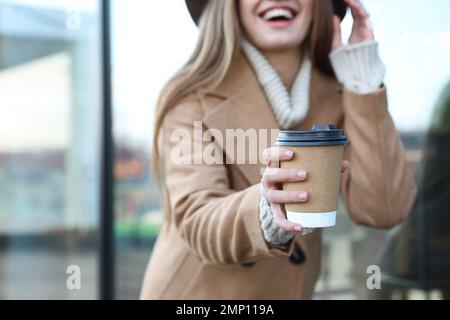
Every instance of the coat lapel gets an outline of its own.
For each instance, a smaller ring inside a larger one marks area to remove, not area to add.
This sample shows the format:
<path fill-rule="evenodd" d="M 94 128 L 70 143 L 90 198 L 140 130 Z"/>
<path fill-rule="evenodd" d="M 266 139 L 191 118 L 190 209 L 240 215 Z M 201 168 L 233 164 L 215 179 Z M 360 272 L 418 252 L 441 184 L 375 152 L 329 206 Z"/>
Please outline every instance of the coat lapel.
<path fill-rule="evenodd" d="M 272 110 L 248 62 L 243 54 L 239 54 L 221 85 L 215 91 L 205 94 L 212 96 L 220 97 L 222 101 L 213 106 L 208 104 L 207 109 L 203 118 L 203 123 L 207 129 L 217 129 L 221 131 L 223 137 L 226 138 L 228 129 L 228 134 L 242 130 L 250 134 L 249 130 L 256 133 L 258 137 L 258 146 L 270 146 L 275 142 L 271 134 L 272 129 L 278 130 L 277 122 Z M 253 163 L 234 163 L 250 185 L 256 183 L 261 180 L 261 171 L 264 167 L 261 161 L 261 154 L 263 147 L 258 152 L 257 164 Z M 248 160 L 248 151 L 256 146 L 250 146 L 246 140 L 245 149 L 238 152 L 246 152 L 246 160 Z M 221 148 L 225 150 L 226 139 L 220 140 L 215 140 Z"/>
<path fill-rule="evenodd" d="M 250 64 L 244 54 L 240 52 L 235 58 L 226 77 L 218 88 L 211 92 L 205 92 L 205 100 L 209 97 L 219 98 L 219 103 L 204 103 L 205 111 L 203 122 L 207 129 L 219 129 L 225 138 L 227 129 L 234 130 L 241 129 L 245 131 L 251 128 L 261 135 L 258 145 L 274 146 L 276 135 L 271 135 L 271 130 L 278 130 L 277 120 Z M 342 87 L 332 78 L 325 76 L 313 67 L 310 90 L 310 110 L 304 120 L 293 129 L 310 129 L 315 123 L 328 123 L 337 124 L 342 114 Z M 265 165 L 259 160 L 257 165 L 234 163 L 250 185 L 258 182 L 261 178 L 261 172 Z M 219 139 L 216 143 L 224 150 L 224 141 Z M 258 152 L 258 159 L 261 159 L 262 147 Z M 246 151 L 251 150 L 250 146 L 246 144 Z M 263 139 L 265 129 L 267 133 L 265 141 Z"/>

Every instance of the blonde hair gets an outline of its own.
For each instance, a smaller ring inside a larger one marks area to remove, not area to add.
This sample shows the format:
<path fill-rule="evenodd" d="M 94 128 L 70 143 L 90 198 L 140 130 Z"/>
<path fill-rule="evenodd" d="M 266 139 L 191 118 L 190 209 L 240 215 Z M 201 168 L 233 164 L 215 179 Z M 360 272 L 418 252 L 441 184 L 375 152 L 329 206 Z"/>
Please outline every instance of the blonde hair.
<path fill-rule="evenodd" d="M 188 61 L 174 76 L 163 89 L 158 101 L 155 120 L 153 142 L 152 165 L 154 176 L 159 178 L 161 173 L 160 166 L 159 139 L 159 133 L 166 113 L 184 97 L 200 88 L 206 91 L 216 88 L 223 80 L 232 62 L 234 56 L 240 44 L 240 31 L 238 18 L 236 0 L 219 1 L 209 1 L 199 21 L 199 38 L 193 53 Z"/>

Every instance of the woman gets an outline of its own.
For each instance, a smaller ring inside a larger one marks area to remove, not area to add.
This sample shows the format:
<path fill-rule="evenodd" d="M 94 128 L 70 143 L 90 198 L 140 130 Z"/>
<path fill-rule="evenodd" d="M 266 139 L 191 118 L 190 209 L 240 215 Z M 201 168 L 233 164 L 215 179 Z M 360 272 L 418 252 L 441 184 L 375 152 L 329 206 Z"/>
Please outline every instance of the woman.
<path fill-rule="evenodd" d="M 302 226 L 286 221 L 283 203 L 308 201 L 308 190 L 288 191 L 279 190 L 280 182 L 308 180 L 306 169 L 286 170 L 275 168 L 277 161 L 289 161 L 293 153 L 286 149 L 270 147 L 262 152 L 268 167 L 262 176 L 259 164 L 232 161 L 234 150 L 228 150 L 221 138 L 230 130 L 309 129 L 316 123 L 330 123 L 345 129 L 349 142 L 346 147 L 341 189 L 349 214 L 357 223 L 380 228 L 390 228 L 404 219 L 415 197 L 415 185 L 407 173 L 404 149 L 387 110 L 386 90 L 383 85 L 384 67 L 378 57 L 377 46 L 364 9 L 359 0 L 332 1 L 328 0 L 257 0 L 201 1 L 186 1 L 194 18 L 198 20 L 200 34 L 197 46 L 191 58 L 164 89 L 157 109 L 155 131 L 154 165 L 162 175 L 167 197 L 166 219 L 154 249 L 144 280 L 141 299 L 286 299 L 310 298 L 319 275 L 321 230 L 303 230 Z M 348 46 L 341 45 L 340 20 L 343 16 L 345 6 L 349 7 L 355 19 Z M 179 142 L 172 133 L 181 131 L 194 138 L 190 159 L 176 159 Z M 201 161 L 203 147 L 212 143 L 223 152 L 224 163 L 206 163 Z M 210 138 L 197 134 L 199 122 L 202 129 L 212 129 L 215 134 Z M 265 143 L 275 144 L 272 136 Z M 337 15 L 333 15 L 333 2 Z"/>

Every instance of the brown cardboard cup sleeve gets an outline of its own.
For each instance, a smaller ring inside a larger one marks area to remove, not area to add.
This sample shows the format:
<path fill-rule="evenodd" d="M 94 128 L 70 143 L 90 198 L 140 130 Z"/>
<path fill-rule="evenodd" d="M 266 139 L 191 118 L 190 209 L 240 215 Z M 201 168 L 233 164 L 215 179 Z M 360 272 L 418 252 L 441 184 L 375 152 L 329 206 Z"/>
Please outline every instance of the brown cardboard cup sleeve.
<path fill-rule="evenodd" d="M 279 164 L 281 168 L 293 168 L 306 170 L 308 174 L 306 181 L 301 182 L 283 183 L 283 190 L 303 191 L 307 191 L 309 196 L 307 202 L 285 204 L 287 219 L 293 222 L 301 224 L 304 227 L 319 228 L 335 226 L 336 220 L 336 213 L 338 204 L 341 172 L 341 163 L 343 159 L 344 147 L 347 140 L 342 129 L 337 129 L 332 125 L 324 124 L 322 125 L 316 125 L 310 130 L 281 130 L 277 139 L 277 145 L 284 148 L 294 151 L 293 159 L 289 161 L 283 161 Z"/>

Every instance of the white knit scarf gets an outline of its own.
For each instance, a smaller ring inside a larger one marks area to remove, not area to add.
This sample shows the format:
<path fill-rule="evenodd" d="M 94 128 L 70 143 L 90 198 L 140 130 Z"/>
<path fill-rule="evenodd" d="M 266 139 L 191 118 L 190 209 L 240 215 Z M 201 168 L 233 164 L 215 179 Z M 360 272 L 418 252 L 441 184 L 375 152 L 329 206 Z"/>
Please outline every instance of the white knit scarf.
<path fill-rule="evenodd" d="M 242 42 L 242 47 L 253 68 L 260 83 L 271 105 L 279 125 L 281 129 L 290 129 L 296 125 L 305 118 L 309 108 L 309 92 L 311 77 L 312 64 L 309 58 L 305 56 L 301 66 L 292 86 L 291 93 L 289 94 L 278 73 L 270 63 L 258 49 L 245 38 Z"/>

